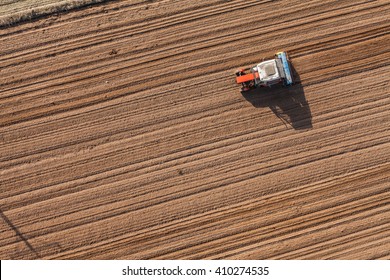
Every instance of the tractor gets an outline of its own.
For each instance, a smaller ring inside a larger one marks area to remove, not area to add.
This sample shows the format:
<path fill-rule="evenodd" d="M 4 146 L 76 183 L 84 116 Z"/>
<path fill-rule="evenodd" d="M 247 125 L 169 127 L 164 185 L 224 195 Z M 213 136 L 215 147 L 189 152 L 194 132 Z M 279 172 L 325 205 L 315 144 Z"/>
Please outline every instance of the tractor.
<path fill-rule="evenodd" d="M 241 69 L 236 72 L 236 83 L 242 85 L 241 91 L 246 92 L 256 88 L 263 87 L 270 87 L 277 84 L 282 84 L 285 86 L 289 86 L 293 84 L 292 72 L 289 59 L 286 52 L 279 52 L 275 54 L 274 59 L 268 60 L 263 61 L 256 65 L 250 68 Z"/>

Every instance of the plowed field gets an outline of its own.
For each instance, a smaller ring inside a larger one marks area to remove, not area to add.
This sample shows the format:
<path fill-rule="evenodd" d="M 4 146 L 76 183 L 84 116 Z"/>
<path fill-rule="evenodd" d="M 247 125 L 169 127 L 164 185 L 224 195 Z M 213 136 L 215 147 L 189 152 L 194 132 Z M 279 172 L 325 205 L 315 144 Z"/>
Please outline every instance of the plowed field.
<path fill-rule="evenodd" d="M 368 1 L 257 1 L 252 0 L 222 1 L 149 1 L 111 1 L 105 4 L 49 16 L 0 30 L 0 259 L 390 259 L 390 4 L 388 0 Z M 233 75 L 237 68 L 253 65 L 281 50 L 287 50 L 295 70 L 296 85 L 242 95 Z"/>

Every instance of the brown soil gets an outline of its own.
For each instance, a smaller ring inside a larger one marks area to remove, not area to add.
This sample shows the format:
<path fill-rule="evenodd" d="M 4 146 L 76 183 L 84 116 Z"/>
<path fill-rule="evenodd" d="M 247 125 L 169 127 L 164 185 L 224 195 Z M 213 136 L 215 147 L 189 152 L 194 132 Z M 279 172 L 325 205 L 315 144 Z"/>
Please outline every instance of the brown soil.
<path fill-rule="evenodd" d="M 390 5 L 388 1 L 247 1 L 160 1 L 117 1 L 0 30 L 0 226 L 0 259 L 384 259 L 390 259 L 390 91 L 390 24 Z M 236 68 L 252 65 L 282 50 L 288 50 L 299 83 L 290 88 L 278 88 L 243 96 L 234 81 Z"/>
<path fill-rule="evenodd" d="M 85 6 L 104 2 L 109 0 L 41 0 L 2 0 L 0 4 L 0 26 L 9 26 L 20 22 L 29 20 L 37 18 L 46 15 L 66 11 L 73 9 L 78 8 Z"/>

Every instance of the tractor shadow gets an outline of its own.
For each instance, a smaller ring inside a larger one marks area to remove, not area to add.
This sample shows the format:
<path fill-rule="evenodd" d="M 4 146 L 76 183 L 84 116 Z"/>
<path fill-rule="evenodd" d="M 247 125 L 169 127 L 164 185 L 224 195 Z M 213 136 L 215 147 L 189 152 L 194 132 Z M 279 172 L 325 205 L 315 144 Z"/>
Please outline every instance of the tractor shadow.
<path fill-rule="evenodd" d="M 269 107 L 272 112 L 284 123 L 286 127 L 291 127 L 297 130 L 308 129 L 312 128 L 312 117 L 309 105 L 305 97 L 303 88 L 298 74 L 292 66 L 293 77 L 296 84 L 288 87 L 284 87 L 280 85 L 273 86 L 272 88 L 268 88 L 264 87 L 255 89 L 248 92 L 242 92 L 242 94 L 246 100 L 250 102 L 255 108 L 262 108 Z"/>

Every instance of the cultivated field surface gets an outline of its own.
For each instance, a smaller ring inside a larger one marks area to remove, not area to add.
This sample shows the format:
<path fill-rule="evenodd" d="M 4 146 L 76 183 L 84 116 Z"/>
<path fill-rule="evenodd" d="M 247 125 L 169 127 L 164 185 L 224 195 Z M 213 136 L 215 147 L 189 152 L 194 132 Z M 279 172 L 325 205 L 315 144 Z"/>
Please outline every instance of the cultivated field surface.
<path fill-rule="evenodd" d="M 86 5 L 104 2 L 109 0 L 42 0 L 0 0 L 0 26 L 8 26 L 17 23 L 21 21 L 35 18 L 44 15 L 61 11 L 63 11 Z"/>
<path fill-rule="evenodd" d="M 122 0 L 52 15 L 0 29 L 0 259 L 390 259 L 390 4 L 388 0 L 368 1 L 312 0 L 269 1 L 247 0 L 226 1 L 218 0 L 201 1 L 185 0 L 128 1 Z M 235 81 L 235 69 L 253 65 L 281 50 L 287 50 L 294 67 L 297 84 L 289 88 L 278 87 L 243 95 Z"/>

